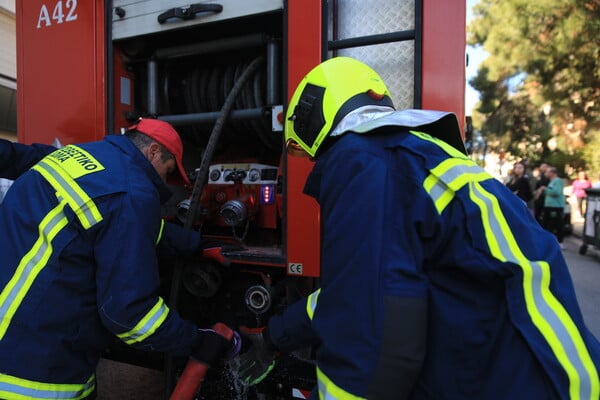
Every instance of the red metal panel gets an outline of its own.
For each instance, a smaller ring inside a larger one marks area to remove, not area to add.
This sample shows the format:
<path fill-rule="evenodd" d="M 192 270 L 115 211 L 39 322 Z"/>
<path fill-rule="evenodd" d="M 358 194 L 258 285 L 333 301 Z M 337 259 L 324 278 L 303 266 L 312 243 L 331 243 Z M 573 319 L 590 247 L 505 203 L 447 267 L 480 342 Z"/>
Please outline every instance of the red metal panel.
<path fill-rule="evenodd" d="M 465 108 L 464 102 L 466 65 L 465 64 L 466 35 L 465 31 L 466 17 L 466 3 L 462 0 L 423 0 L 422 85 L 422 108 L 455 112 L 457 116 L 464 136 Z"/>
<path fill-rule="evenodd" d="M 105 33 L 104 4 L 103 0 L 87 1 L 59 0 L 28 0 L 16 2 L 17 35 L 18 99 L 18 137 L 20 142 L 27 143 L 37 142 L 50 143 L 57 137 L 63 144 L 99 139 L 104 136 L 106 129 L 105 107 Z"/>
<path fill-rule="evenodd" d="M 312 167 L 312 162 L 306 159 L 288 156 L 287 161 L 288 170 L 287 181 L 287 263 L 302 263 L 304 276 L 319 276 L 320 268 L 319 260 L 320 246 L 319 208 L 317 203 L 311 198 L 302 193 L 306 178 Z M 303 76 L 321 61 L 322 32 L 321 19 L 322 8 L 320 0 L 288 0 L 288 33 L 288 57 L 287 61 L 288 85 L 288 93 L 290 98 Z"/>

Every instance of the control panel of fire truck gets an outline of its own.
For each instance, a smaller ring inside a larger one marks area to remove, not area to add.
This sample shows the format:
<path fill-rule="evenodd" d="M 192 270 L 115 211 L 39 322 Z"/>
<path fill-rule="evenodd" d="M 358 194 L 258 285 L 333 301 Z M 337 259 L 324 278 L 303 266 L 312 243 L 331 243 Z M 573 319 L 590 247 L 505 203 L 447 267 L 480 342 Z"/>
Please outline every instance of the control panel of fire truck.
<path fill-rule="evenodd" d="M 234 184 L 239 182 L 243 184 L 264 185 L 275 184 L 277 181 L 278 170 L 277 166 L 273 166 L 255 163 L 227 163 L 223 164 L 216 164 L 209 167 L 209 184 Z"/>

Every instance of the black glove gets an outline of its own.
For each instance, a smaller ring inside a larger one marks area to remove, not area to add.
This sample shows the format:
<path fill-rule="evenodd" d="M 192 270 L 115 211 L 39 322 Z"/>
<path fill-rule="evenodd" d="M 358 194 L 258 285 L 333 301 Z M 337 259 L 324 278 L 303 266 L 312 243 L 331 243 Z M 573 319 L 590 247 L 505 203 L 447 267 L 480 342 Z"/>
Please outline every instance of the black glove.
<path fill-rule="evenodd" d="M 213 329 L 198 329 L 198 335 L 194 342 L 191 357 L 199 362 L 210 366 L 222 359 L 231 358 L 238 354 L 241 347 L 241 340 L 238 333 L 219 323 L 213 326 Z M 231 336 L 231 339 L 227 339 L 227 336 Z M 220 327 L 217 330 L 217 325 Z"/>
<path fill-rule="evenodd" d="M 240 327 L 240 332 L 244 338 L 251 342 L 252 346 L 250 350 L 240 356 L 239 377 L 246 385 L 254 385 L 260 383 L 268 375 L 275 365 L 275 359 L 278 353 L 275 347 L 272 343 L 264 327 L 258 328 L 254 328 Z"/>

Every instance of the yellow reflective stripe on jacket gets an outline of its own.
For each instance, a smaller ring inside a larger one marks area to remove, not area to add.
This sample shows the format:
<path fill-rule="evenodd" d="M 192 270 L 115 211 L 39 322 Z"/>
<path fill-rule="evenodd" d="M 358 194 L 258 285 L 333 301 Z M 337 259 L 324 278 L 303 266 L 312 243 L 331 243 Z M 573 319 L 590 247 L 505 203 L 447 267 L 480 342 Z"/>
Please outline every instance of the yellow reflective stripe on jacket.
<path fill-rule="evenodd" d="M 408 131 L 412 134 L 422 139 L 433 143 L 440 147 L 448 154 L 452 157 L 470 161 L 470 158 L 465 154 L 442 140 L 432 136 L 426 133 L 417 131 Z"/>
<path fill-rule="evenodd" d="M 319 396 L 319 400 L 365 400 L 365 398 L 353 395 L 337 386 L 317 367 L 316 369 L 317 373 L 317 380 Z"/>
<path fill-rule="evenodd" d="M 161 223 L 159 233 L 156 240 L 155 245 L 158 245 L 162 237 L 163 232 L 165 224 L 165 221 L 162 219 L 161 218 Z"/>
<path fill-rule="evenodd" d="M 58 165 L 54 163 L 48 162 L 44 159 L 37 164 L 32 168 L 40 173 L 50 184 L 55 189 L 59 195 L 65 199 L 81 223 L 84 229 L 88 229 L 102 220 L 102 217 L 94 202 L 81 188 L 69 174 Z"/>
<path fill-rule="evenodd" d="M 491 175 L 470 160 L 463 160 L 452 158 L 448 158 L 431 170 L 430 173 L 438 177 L 441 181 L 445 182 L 449 189 L 456 192 L 466 184 L 473 181 L 481 182 L 488 179 L 492 179 Z"/>
<path fill-rule="evenodd" d="M 568 313 L 549 288 L 551 276 L 548 263 L 544 261 L 536 261 L 528 260 L 520 248 L 500 208 L 497 198 L 492 194 L 488 192 L 477 182 L 469 183 L 470 189 L 470 198 L 480 209 L 486 239 L 492 255 L 497 259 L 503 262 L 510 262 L 519 266 L 523 273 L 523 289 L 527 310 L 535 326 L 546 341 L 568 377 L 570 398 L 575 399 L 589 399 L 597 400 L 600 396 L 600 380 L 597 371 L 579 331 Z"/>
<path fill-rule="evenodd" d="M 134 328 L 129 331 L 116 335 L 127 344 L 131 344 L 136 342 L 140 342 L 155 332 L 160 326 L 166 318 L 169 312 L 169 308 L 165 304 L 163 299 L 159 297 L 158 301 L 146 315 L 138 322 Z"/>
<path fill-rule="evenodd" d="M 423 184 L 424 189 L 429 195 L 431 197 L 438 212 L 441 215 L 443 211 L 450 202 L 454 197 L 454 191 L 449 190 L 448 186 L 442 181 L 434 175 L 430 174 L 425 180 Z"/>
<path fill-rule="evenodd" d="M 455 193 L 470 182 L 479 182 L 494 178 L 476 165 L 470 160 L 465 160 L 452 158 L 448 158 L 430 171 L 430 175 L 424 181 L 423 186 L 432 199 L 440 215 L 454 197 Z"/>
<path fill-rule="evenodd" d="M 85 384 L 61 384 L 45 383 L 28 380 L 0 373 L 0 394 L 1 398 L 10 399 L 33 399 L 37 400 L 48 399 L 82 399 L 90 395 L 93 391 L 95 387 L 95 375 L 91 376 Z"/>
<path fill-rule="evenodd" d="M 479 181 L 493 178 L 480 168 L 466 155 L 462 152 L 456 149 L 442 140 L 423 132 L 415 131 L 408 131 L 413 135 L 421 139 L 432 143 L 439 147 L 451 157 L 445 160 L 433 169 L 430 174 L 423 183 L 424 188 L 432 198 L 437 210 L 441 214 L 445 208 L 450 202 L 454 196 L 454 193 L 470 181 L 474 180 Z"/>
<path fill-rule="evenodd" d="M 519 266 L 523 273 L 523 288 L 527 311 L 534 325 L 545 339 L 569 379 L 569 390 L 571 399 L 598 399 L 600 395 L 600 380 L 597 371 L 578 329 L 563 306 L 550 291 L 549 286 L 551 277 L 548 263 L 544 261 L 532 261 L 527 259 L 520 248 L 501 210 L 497 198 L 482 187 L 480 182 L 491 178 L 463 154 L 439 140 L 418 132 L 410 132 L 424 139 L 430 141 L 443 148 L 452 158 L 447 159 L 431 170 L 429 175 L 422 185 L 432 198 L 440 215 L 458 190 L 468 184 L 470 199 L 479 207 L 486 240 L 492 256 L 503 262 L 510 262 Z"/>
<path fill-rule="evenodd" d="M 25 400 L 66 399 L 74 399 L 72 400 L 82 399 L 90 395 L 95 388 L 95 375 L 91 376 L 85 384 L 63 384 L 45 383 L 28 380 L 0 373 L 0 398 L 4 399 Z"/>
<path fill-rule="evenodd" d="M 52 242 L 61 230 L 68 224 L 68 220 L 64 214 L 63 210 L 67 203 L 63 198 L 58 205 L 48 213 L 40 223 L 38 229 L 40 234 L 30 250 L 24 255 L 16 269 L 14 274 L 0 294 L 0 340 L 3 338 L 10 323 L 18 308 L 33 284 L 37 276 L 46 265 L 53 252 Z"/>
<path fill-rule="evenodd" d="M 310 320 L 312 320 L 314 315 L 315 310 L 317 305 L 318 297 L 320 293 L 321 289 L 318 289 L 318 290 L 309 295 L 307 299 L 306 308 L 307 314 Z"/>

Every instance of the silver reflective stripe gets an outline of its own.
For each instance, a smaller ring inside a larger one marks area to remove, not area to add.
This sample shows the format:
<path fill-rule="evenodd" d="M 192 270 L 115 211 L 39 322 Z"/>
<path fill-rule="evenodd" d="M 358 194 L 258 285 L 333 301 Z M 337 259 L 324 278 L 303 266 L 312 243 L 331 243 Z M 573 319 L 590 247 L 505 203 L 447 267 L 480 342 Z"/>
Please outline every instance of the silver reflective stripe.
<path fill-rule="evenodd" d="M 306 307 L 307 314 L 310 320 L 312 320 L 315 312 L 318 300 L 318 297 L 320 293 L 321 289 L 318 289 L 318 290 L 314 292 L 310 295 L 309 296 L 307 300 Z"/>
<path fill-rule="evenodd" d="M 432 169 L 423 183 L 423 187 L 430 195 L 440 215 L 454 197 L 456 192 L 468 184 L 471 200 L 479 207 L 487 244 L 493 257 L 503 262 L 510 262 L 520 267 L 523 273 L 523 293 L 527 307 L 527 311 L 535 327 L 544 338 L 569 380 L 569 393 L 571 398 L 597 400 L 600 396 L 600 384 L 598 373 L 579 330 L 564 307 L 549 289 L 551 276 L 548 263 L 544 261 L 532 261 L 527 259 L 518 245 L 495 196 L 484 189 L 480 183 L 493 177 L 462 155 L 458 157 L 450 157 Z M 418 132 L 411 133 L 440 146 L 452 156 L 455 151 L 447 146 Z"/>
<path fill-rule="evenodd" d="M 527 310 L 533 323 L 545 339 L 569 378 L 571 397 L 579 399 L 598 399 L 599 389 L 598 375 L 584 342 L 577 328 L 564 308 L 549 289 L 551 276 L 548 263 L 544 261 L 531 261 L 526 258 L 519 247 L 502 213 L 496 198 L 488 192 L 478 183 L 470 183 L 470 195 L 473 202 L 479 206 L 487 240 L 491 252 L 494 257 L 504 262 L 510 262 L 520 267 L 523 272 L 523 283 L 524 297 L 527 304 Z"/>
<path fill-rule="evenodd" d="M 168 308 L 164 303 L 164 299 L 159 298 L 157 302 L 153 307 L 138 323 L 134 328 L 127 332 L 116 335 L 127 344 L 131 344 L 135 342 L 140 342 L 154 333 L 166 318 L 169 312 Z"/>
<path fill-rule="evenodd" d="M 318 384 L 319 396 L 320 400 L 336 400 L 331 394 L 327 392 L 327 387 L 326 383 L 322 380 L 320 379 L 318 380 Z"/>
<path fill-rule="evenodd" d="M 429 175 L 425 180 L 423 184 L 424 189 L 430 196 L 439 214 L 441 215 L 443 211 L 453 198 L 454 196 L 454 192 L 448 188 L 446 184 L 433 175 Z"/>
<path fill-rule="evenodd" d="M 429 191 L 429 195 L 431 196 L 434 201 L 434 202 L 440 199 L 448 190 L 448 186 L 442 182 L 437 179 L 436 180 L 436 181 Z"/>
<path fill-rule="evenodd" d="M 30 250 L 24 255 L 16 269 L 13 276 L 0 293 L 0 340 L 4 336 L 13 317 L 38 275 L 46 265 L 53 252 L 52 242 L 61 230 L 67 225 L 68 221 L 63 211 L 66 203 L 63 199 L 56 207 L 47 214 L 38 227 L 40 234 Z"/>
<path fill-rule="evenodd" d="M 42 174 L 58 193 L 67 200 L 68 204 L 80 220 L 82 224 L 86 229 L 100 222 L 102 218 L 95 204 L 76 182 L 57 166 L 53 165 L 45 160 L 42 160 L 32 168 Z"/>
<path fill-rule="evenodd" d="M 469 161 L 460 159 L 448 158 L 430 171 L 430 174 L 423 183 L 424 188 L 428 193 L 432 199 L 440 215 L 450 202 L 454 196 L 454 194 L 467 184 L 471 182 L 480 182 L 493 178 L 488 173 L 478 166 L 473 164 Z"/>
<path fill-rule="evenodd" d="M 55 384 L 38 382 L 24 379 L 0 373 L 0 398 L 7 399 L 30 399 L 34 400 L 57 399 L 69 399 L 73 400 L 82 399 L 90 395 L 93 391 L 95 387 L 95 378 L 94 374 L 85 384 Z"/>
<path fill-rule="evenodd" d="M 436 173 L 439 166 L 430 171 L 439 178 L 438 179 L 445 183 L 449 188 L 455 192 L 461 188 L 467 183 L 476 181 L 477 182 L 493 178 L 480 167 L 476 165 L 470 165 L 464 162 L 460 162 L 460 164 L 456 164 L 447 169 L 440 175 Z"/>

